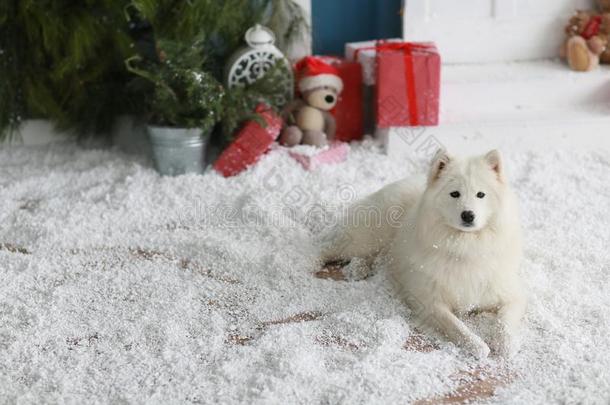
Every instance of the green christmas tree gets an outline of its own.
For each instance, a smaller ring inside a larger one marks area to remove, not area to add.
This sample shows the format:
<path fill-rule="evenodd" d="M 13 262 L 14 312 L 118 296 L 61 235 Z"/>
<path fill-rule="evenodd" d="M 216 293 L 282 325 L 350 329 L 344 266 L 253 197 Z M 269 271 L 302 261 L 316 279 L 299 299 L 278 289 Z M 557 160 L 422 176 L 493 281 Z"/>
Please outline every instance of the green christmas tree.
<path fill-rule="evenodd" d="M 130 2 L 123 0 L 85 0 L 77 2 L 66 0 L 5 0 L 0 3 L 0 114 L 0 135 L 6 135 L 25 118 L 50 118 L 62 129 L 74 129 L 81 133 L 105 131 L 116 114 L 130 111 L 124 85 L 129 78 L 122 61 L 130 54 L 133 41 L 129 36 L 123 10 Z"/>
<path fill-rule="evenodd" d="M 86 0 L 77 2 L 66 0 L 3 0 L 0 4 L 0 127 L 0 140 L 13 133 L 22 120 L 30 118 L 48 118 L 61 129 L 68 129 L 80 134 L 107 133 L 118 114 L 144 114 L 146 92 L 136 91 L 130 85 L 134 75 L 126 69 L 125 61 L 136 54 L 145 57 L 159 52 L 159 44 L 197 44 L 199 52 L 194 52 L 200 60 L 200 70 L 220 81 L 227 57 L 241 45 L 245 30 L 256 23 L 268 24 L 275 31 L 280 43 L 286 45 L 305 28 L 301 9 L 291 0 Z M 224 129 L 231 130 L 247 117 L 256 101 L 270 96 L 275 90 L 273 80 L 262 80 L 249 88 L 227 91 L 222 110 Z"/>
<path fill-rule="evenodd" d="M 208 133 L 221 119 L 225 92 L 223 87 L 212 75 L 201 68 L 201 38 L 196 37 L 193 42 L 170 40 L 155 40 L 155 50 L 148 59 L 140 55 L 136 55 L 126 61 L 127 69 L 136 76 L 132 83 L 133 92 L 142 96 L 146 100 L 147 120 L 150 124 L 161 126 L 168 126 L 192 128 L 201 128 L 204 133 Z"/>

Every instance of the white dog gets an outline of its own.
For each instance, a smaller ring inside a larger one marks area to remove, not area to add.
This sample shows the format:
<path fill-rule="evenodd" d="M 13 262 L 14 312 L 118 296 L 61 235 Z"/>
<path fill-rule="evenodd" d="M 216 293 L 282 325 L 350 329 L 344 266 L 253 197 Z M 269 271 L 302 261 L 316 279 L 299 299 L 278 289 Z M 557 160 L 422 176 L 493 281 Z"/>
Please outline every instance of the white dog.
<path fill-rule="evenodd" d="M 480 359 L 486 357 L 490 351 L 489 346 L 457 317 L 472 311 L 497 311 L 498 327 L 497 335 L 490 344 L 500 355 L 512 355 L 518 348 L 517 335 L 526 304 L 524 289 L 519 274 L 521 255 L 521 233 L 516 200 L 507 183 L 499 151 L 494 150 L 485 155 L 463 160 L 448 156 L 444 151 L 439 151 L 432 162 L 426 188 L 409 179 L 392 183 L 350 207 L 344 225 L 323 254 L 323 260 L 327 261 L 362 258 L 370 265 L 379 253 L 387 255 L 391 278 L 398 288 L 401 297 L 411 309 L 420 327 L 435 329 Z"/>

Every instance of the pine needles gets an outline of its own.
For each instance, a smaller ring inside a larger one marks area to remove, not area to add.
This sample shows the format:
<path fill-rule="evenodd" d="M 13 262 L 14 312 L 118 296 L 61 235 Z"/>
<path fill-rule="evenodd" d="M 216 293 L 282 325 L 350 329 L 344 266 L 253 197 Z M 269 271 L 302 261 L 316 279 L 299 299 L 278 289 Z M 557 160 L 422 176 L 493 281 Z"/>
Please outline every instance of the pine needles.
<path fill-rule="evenodd" d="M 117 115 L 130 114 L 140 115 L 145 112 L 146 87 L 130 86 L 133 76 L 126 68 L 125 60 L 137 54 L 149 57 L 158 53 L 158 44 L 169 41 L 197 46 L 200 52 L 191 52 L 192 56 L 199 59 L 200 69 L 220 82 L 226 60 L 242 43 L 245 30 L 256 23 L 268 24 L 276 33 L 280 47 L 285 46 L 304 25 L 302 10 L 291 0 L 82 0 L 77 2 L 68 0 L 2 0 L 0 6 L 0 141 L 13 134 L 23 119 L 46 118 L 51 120 L 61 129 L 80 134 L 107 134 Z M 234 128 L 248 116 L 253 100 L 264 99 L 275 84 L 266 82 L 266 90 L 257 89 L 260 85 L 228 92 L 224 100 L 225 130 Z M 140 30 L 137 21 L 145 21 L 150 30 Z"/>
<path fill-rule="evenodd" d="M 4 0 L 0 6 L 0 52 L 3 57 L 0 66 L 0 140 L 16 129 L 23 118 L 51 118 L 59 128 L 76 130 L 81 133 L 106 131 L 116 115 L 130 110 L 126 104 L 128 99 L 123 86 L 127 79 L 127 73 L 123 67 L 123 59 L 129 54 L 132 41 L 127 32 L 127 26 L 122 10 L 127 4 L 127 0 L 88 0 L 76 2 L 65 0 Z"/>

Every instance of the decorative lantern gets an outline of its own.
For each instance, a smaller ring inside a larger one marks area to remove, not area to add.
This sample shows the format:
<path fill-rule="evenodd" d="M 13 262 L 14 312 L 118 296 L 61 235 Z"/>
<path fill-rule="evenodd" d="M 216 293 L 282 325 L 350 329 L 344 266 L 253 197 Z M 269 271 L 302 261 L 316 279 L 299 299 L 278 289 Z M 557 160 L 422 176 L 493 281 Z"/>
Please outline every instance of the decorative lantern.
<path fill-rule="evenodd" d="M 274 46 L 275 40 L 275 36 L 269 28 L 257 24 L 247 31 L 244 37 L 247 45 L 237 50 L 230 58 L 226 68 L 225 81 L 229 88 L 236 86 L 244 86 L 253 83 L 262 77 L 279 61 L 286 64 L 285 74 L 277 79 L 283 81 L 282 88 L 285 90 L 278 97 L 279 104 L 283 104 L 292 99 L 294 86 L 293 81 L 292 69 L 290 63 L 278 48 Z"/>

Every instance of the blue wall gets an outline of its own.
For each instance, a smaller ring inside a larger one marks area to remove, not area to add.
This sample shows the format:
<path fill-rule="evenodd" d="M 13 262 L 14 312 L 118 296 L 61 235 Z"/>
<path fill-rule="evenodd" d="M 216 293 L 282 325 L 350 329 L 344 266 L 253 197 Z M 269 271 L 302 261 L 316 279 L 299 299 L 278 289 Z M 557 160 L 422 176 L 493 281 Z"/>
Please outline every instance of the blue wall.
<path fill-rule="evenodd" d="M 402 5 L 402 0 L 312 0 L 312 15 L 313 49 L 314 54 L 320 54 L 343 55 L 345 42 L 349 42 L 396 37 L 402 37 L 402 17 L 399 13 Z"/>

